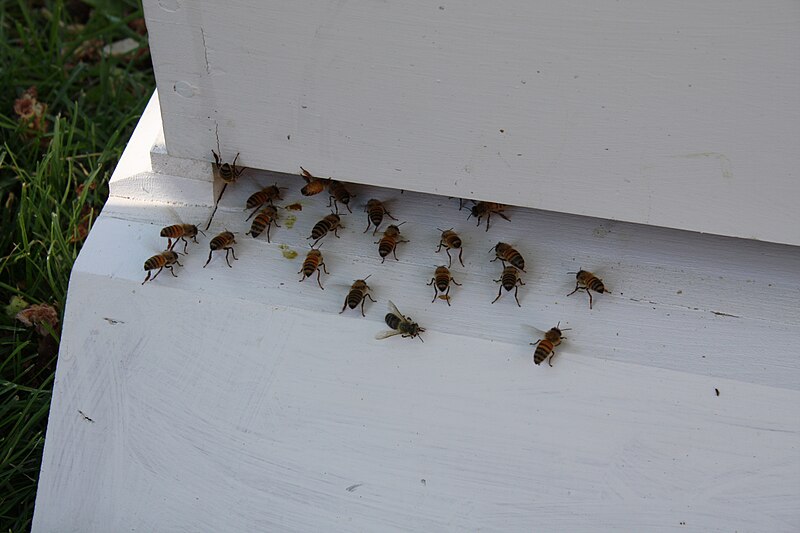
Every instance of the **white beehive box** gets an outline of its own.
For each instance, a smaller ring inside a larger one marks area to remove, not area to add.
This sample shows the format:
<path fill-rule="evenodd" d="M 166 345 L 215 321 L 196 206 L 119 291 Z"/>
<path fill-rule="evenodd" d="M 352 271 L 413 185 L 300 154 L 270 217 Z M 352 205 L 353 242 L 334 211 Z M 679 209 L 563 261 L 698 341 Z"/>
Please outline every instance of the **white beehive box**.
<path fill-rule="evenodd" d="M 145 1 L 161 101 L 153 98 L 112 179 L 110 198 L 87 241 L 72 275 L 34 523 L 34 531 L 227 530 L 599 530 L 794 531 L 800 528 L 800 309 L 800 249 L 798 229 L 797 149 L 800 72 L 796 56 L 800 11 L 794 2 L 666 5 L 482 3 L 209 2 Z M 226 190 L 207 237 L 190 246 L 175 279 L 167 272 L 143 286 L 142 261 L 163 249 L 162 225 L 208 220 L 215 198 L 209 161 L 218 139 L 224 157 L 254 168 Z M 302 198 L 297 173 L 300 166 L 359 185 L 340 240 L 327 236 L 322 248 L 331 275 L 297 284 L 311 226 L 327 212 L 327 195 Z M 303 211 L 283 213 L 270 243 L 247 236 L 242 207 L 250 193 L 275 181 L 288 187 L 284 204 L 301 201 Z M 409 241 L 382 265 L 361 208 L 369 197 L 384 198 Z M 464 264 L 451 267 L 458 282 L 450 308 L 425 285 L 446 256 L 435 253 L 439 229 L 453 226 L 464 237 Z M 515 244 L 528 260 L 518 308 L 509 292 L 493 305 L 499 268 L 486 251 L 500 239 Z M 424 343 L 406 339 L 376 340 L 389 298 L 425 326 Z M 530 341 L 557 322 L 570 329 L 551 367 L 532 365 Z M 495 217 L 487 233 L 450 196 L 510 202 L 509 222 Z M 367 303 L 365 319 L 355 311 L 338 315 L 350 282 L 369 274 L 377 304 Z M 567 273 L 582 267 L 596 270 L 613 293 L 596 296 L 593 310 Z M 237 233 L 237 260 L 230 269 L 220 254 L 204 270 L 210 236 L 226 228 Z"/>

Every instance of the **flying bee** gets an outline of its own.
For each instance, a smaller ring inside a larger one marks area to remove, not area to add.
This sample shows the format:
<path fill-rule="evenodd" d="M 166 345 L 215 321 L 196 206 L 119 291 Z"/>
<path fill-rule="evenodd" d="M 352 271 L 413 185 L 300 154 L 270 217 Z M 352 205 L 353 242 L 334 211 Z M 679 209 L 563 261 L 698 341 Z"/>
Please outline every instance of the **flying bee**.
<path fill-rule="evenodd" d="M 501 285 L 497 297 L 492 302 L 493 305 L 501 296 L 503 288 L 507 291 L 515 290 L 515 299 L 519 307 L 522 307 L 518 299 L 518 287 L 524 284 L 519 276 L 519 271 L 513 266 L 506 266 L 503 271 L 500 279 L 494 281 L 502 284 Z"/>
<path fill-rule="evenodd" d="M 339 238 L 337 231 L 340 228 L 345 228 L 341 225 L 341 221 L 339 215 L 331 213 L 320 220 L 313 226 L 311 236 L 307 239 L 315 239 L 314 245 L 328 233 L 328 232 L 333 231 L 334 235 Z"/>
<path fill-rule="evenodd" d="M 258 237 L 264 230 L 266 227 L 268 242 L 270 242 L 270 230 L 273 223 L 277 227 L 281 227 L 277 222 L 278 214 L 277 209 L 273 206 L 267 206 L 259 211 L 257 216 L 253 220 L 250 231 L 246 234 L 250 234 L 254 238 Z"/>
<path fill-rule="evenodd" d="M 232 255 L 234 260 L 238 260 L 235 255 L 232 245 L 236 243 L 233 232 L 225 231 L 212 238 L 210 242 L 210 250 L 208 259 L 204 265 L 203 269 L 208 265 L 211 260 L 213 252 L 219 250 L 226 250 L 226 262 L 230 268 L 231 266 L 227 255 Z"/>
<path fill-rule="evenodd" d="M 398 260 L 396 253 L 396 247 L 398 243 L 406 243 L 410 241 L 401 238 L 400 234 L 399 225 L 406 223 L 404 222 L 397 225 L 392 225 L 388 226 L 380 240 L 374 243 L 378 245 L 378 250 L 379 254 L 382 258 L 382 263 L 384 262 L 386 257 L 391 253 L 393 254 L 396 260 Z"/>
<path fill-rule="evenodd" d="M 347 307 L 354 309 L 361 303 L 361 316 L 365 318 L 364 305 L 367 297 L 374 303 L 378 302 L 373 299 L 369 292 L 371 288 L 367 285 L 366 281 L 372 274 L 363 279 L 355 280 L 346 296 L 344 304 L 339 314 L 343 313 Z"/>
<path fill-rule="evenodd" d="M 536 346 L 534 353 L 534 362 L 537 366 L 549 356 L 548 364 L 552 367 L 552 358 L 555 354 L 554 347 L 560 345 L 562 339 L 566 339 L 567 338 L 562 336 L 562 331 L 567 331 L 572 328 L 559 329 L 560 321 L 559 321 L 556 327 L 554 327 L 545 333 L 544 337 L 545 338 L 529 344 Z"/>
<path fill-rule="evenodd" d="M 365 210 L 368 214 L 368 225 L 363 233 L 366 233 L 371 225 L 376 225 L 373 234 L 374 236 L 383 220 L 383 216 L 385 215 L 396 221 L 397 219 L 392 216 L 385 208 L 385 207 L 381 201 L 376 199 L 370 199 L 365 207 Z"/>
<path fill-rule="evenodd" d="M 177 277 L 173 269 L 173 265 L 184 266 L 178 262 L 178 253 L 171 250 L 166 250 L 158 254 L 147 259 L 144 264 L 144 270 L 148 272 L 146 277 L 142 284 L 142 285 L 151 279 L 152 270 L 159 269 L 152 277 L 153 281 L 163 269 L 166 268 L 171 272 L 174 277 Z"/>
<path fill-rule="evenodd" d="M 476 202 L 473 200 L 474 205 L 470 209 L 470 214 L 467 218 L 476 217 L 478 221 L 477 226 L 480 226 L 482 217 L 486 216 L 486 231 L 488 232 L 491 215 L 496 214 L 509 221 L 511 220 L 502 212 L 507 208 L 504 204 L 487 202 Z"/>
<path fill-rule="evenodd" d="M 447 266 L 451 266 L 452 262 L 452 258 L 450 254 L 450 249 L 459 249 L 459 256 L 458 256 L 460 263 L 464 266 L 462 255 L 463 252 L 461 239 L 453 229 L 443 230 L 436 228 L 442 232 L 439 245 L 435 253 L 439 253 L 444 246 L 450 262 Z"/>
<path fill-rule="evenodd" d="M 321 193 L 324 189 L 326 185 L 325 180 L 314 176 L 301 166 L 302 175 L 307 183 L 304 187 L 301 188 L 301 194 L 305 196 L 312 196 Z"/>
<path fill-rule="evenodd" d="M 408 337 L 412 338 L 417 337 L 423 342 L 425 342 L 420 335 L 426 329 L 421 327 L 409 317 L 403 315 L 391 301 L 388 302 L 389 312 L 385 316 L 385 322 L 392 329 L 389 331 L 385 331 L 377 333 L 375 338 L 379 340 L 387 338 L 398 334 L 405 338 Z"/>
<path fill-rule="evenodd" d="M 436 299 L 439 292 L 443 293 L 444 299 L 450 307 L 450 299 L 449 295 L 450 285 L 451 282 L 456 285 L 461 286 L 461 284 L 455 281 L 447 267 L 443 266 L 437 266 L 434 276 L 428 285 L 434 285 L 434 298 L 431 303 L 435 302 Z"/>
<path fill-rule="evenodd" d="M 180 239 L 184 242 L 184 253 L 186 253 L 188 248 L 188 242 L 185 238 L 191 238 L 195 243 L 199 243 L 196 238 L 198 232 L 204 234 L 197 226 L 189 224 L 175 224 L 161 229 L 160 236 L 168 238 L 168 245 L 167 250 L 172 250 L 175 244 L 176 245 Z M 173 243 L 172 239 L 176 239 Z"/>
<path fill-rule="evenodd" d="M 591 272 L 580 269 L 576 274 L 576 288 L 566 296 L 570 296 L 579 290 L 585 290 L 589 296 L 590 306 L 590 311 L 592 308 L 592 296 L 591 291 L 594 291 L 598 293 L 611 293 L 604 286 L 602 280 L 597 277 Z"/>
<path fill-rule="evenodd" d="M 302 269 L 297 273 L 302 273 L 303 277 L 298 281 L 301 282 L 312 275 L 316 270 L 317 274 L 319 287 L 323 290 L 325 289 L 321 284 L 320 278 L 321 274 L 320 269 L 321 266 L 325 273 L 329 275 L 324 262 L 323 257 L 319 249 L 314 249 L 313 247 L 308 253 L 303 263 Z"/>
<path fill-rule="evenodd" d="M 266 187 L 252 194 L 247 200 L 245 210 L 254 209 L 253 213 L 246 219 L 248 220 L 256 214 L 256 209 L 268 203 L 272 205 L 275 199 L 280 200 L 282 199 L 280 189 L 282 189 L 275 184 L 274 185 Z"/>
<path fill-rule="evenodd" d="M 328 190 L 330 195 L 329 202 L 329 207 L 333 206 L 338 214 L 338 203 L 341 203 L 345 205 L 350 213 L 353 213 L 349 205 L 350 199 L 355 196 L 350 193 L 342 182 L 334 180 L 329 180 L 328 185 Z"/>
<path fill-rule="evenodd" d="M 525 261 L 521 254 L 515 249 L 508 244 L 499 241 L 493 249 L 496 254 L 496 258 L 490 261 L 493 262 L 499 259 L 505 268 L 507 262 L 525 273 Z"/>
<path fill-rule="evenodd" d="M 215 159 L 214 174 L 227 183 L 231 183 L 236 181 L 244 171 L 246 169 L 237 167 L 236 162 L 240 154 L 238 152 L 232 163 L 222 163 L 220 155 L 212 149 L 212 153 Z"/>

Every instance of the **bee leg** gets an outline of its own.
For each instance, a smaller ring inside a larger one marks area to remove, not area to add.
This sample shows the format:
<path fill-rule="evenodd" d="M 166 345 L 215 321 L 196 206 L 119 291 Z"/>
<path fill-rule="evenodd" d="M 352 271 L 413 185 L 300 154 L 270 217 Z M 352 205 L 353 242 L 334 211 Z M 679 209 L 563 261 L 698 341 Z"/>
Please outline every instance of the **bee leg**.
<path fill-rule="evenodd" d="M 586 291 L 589 297 L 590 305 L 590 311 L 592 308 L 592 297 L 591 292 L 587 287 Z"/>
<path fill-rule="evenodd" d="M 203 269 L 204 268 L 208 265 L 212 257 L 213 251 L 213 250 L 209 252 L 209 256 L 208 259 L 204 265 Z"/>
<path fill-rule="evenodd" d="M 337 239 L 341 237 L 338 235 L 338 230 L 340 227 L 344 228 L 342 227 L 344 226 L 338 226 L 333 229 L 333 232 Z"/>
<path fill-rule="evenodd" d="M 366 299 L 366 296 L 362 298 L 361 303 L 361 309 L 362 317 L 365 317 L 364 307 Z"/>
<path fill-rule="evenodd" d="M 505 220 L 510 221 L 510 220 L 506 215 L 501 212 L 497 211 L 496 214 L 500 216 L 505 219 Z"/>
<path fill-rule="evenodd" d="M 260 206 L 261 205 L 257 206 L 247 218 L 246 221 L 249 221 L 258 211 Z"/>
<path fill-rule="evenodd" d="M 382 259 L 381 263 L 382 265 L 385 261 L 385 256 L 383 256 Z"/>
<path fill-rule="evenodd" d="M 490 221 L 491 213 L 487 213 L 486 230 L 484 231 L 488 232 L 489 226 Z"/>
<path fill-rule="evenodd" d="M 394 257 L 396 261 L 399 261 L 396 254 L 396 246 L 395 246 L 392 251 Z"/>
<path fill-rule="evenodd" d="M 149 270 L 145 279 L 142 283 L 143 286 L 148 280 L 150 280 L 152 272 L 150 271 Z"/>
<path fill-rule="evenodd" d="M 229 252 L 231 254 L 234 260 L 238 260 L 238 259 L 235 255 L 233 248 L 227 247 L 229 248 L 225 248 L 226 252 L 226 262 L 228 266 L 232 268 L 232 266 L 229 262 L 228 257 Z"/>
<path fill-rule="evenodd" d="M 570 293 L 566 295 L 569 296 L 573 294 L 579 290 L 580 290 L 579 283 L 576 283 L 576 286 L 575 289 Z"/>
<path fill-rule="evenodd" d="M 324 289 L 324 288 L 321 284 L 320 278 L 321 274 L 321 273 L 318 267 L 317 269 L 318 281 L 319 288 L 320 287 L 323 291 Z"/>
<path fill-rule="evenodd" d="M 327 275 L 329 275 L 331 274 L 327 271 L 326 266 L 324 262 L 321 262 L 320 266 L 321 265 L 324 271 Z"/>
<path fill-rule="evenodd" d="M 465 266 L 463 262 L 462 256 L 463 250 L 463 248 L 459 248 L 459 260 L 463 267 Z"/>
<path fill-rule="evenodd" d="M 368 226 L 366 228 L 363 233 L 366 233 L 371 225 L 372 224 L 370 219 L 368 217 Z M 376 229 L 377 231 L 377 228 Z"/>
<path fill-rule="evenodd" d="M 176 264 L 179 266 L 183 267 L 183 265 L 177 261 L 175 261 L 175 265 Z"/>
<path fill-rule="evenodd" d="M 379 227 L 379 225 L 376 225 L 374 230 L 373 232 L 373 236 L 375 235 Z"/>
<path fill-rule="evenodd" d="M 173 246 L 173 244 L 171 238 L 168 238 L 168 243 L 167 250 L 172 250 Z"/>
<path fill-rule="evenodd" d="M 463 285 L 459 283 L 451 276 L 451 279 L 450 277 L 451 282 L 458 286 L 459 286 Z"/>
<path fill-rule="evenodd" d="M 494 262 L 498 260 L 502 260 L 503 265 L 505 268 L 505 260 L 503 260 L 499 257 L 501 256 L 496 256 L 494 259 L 490 260 L 490 262 Z"/>
<path fill-rule="evenodd" d="M 216 166 L 217 165 L 220 165 L 220 157 L 212 148 L 212 153 L 214 157 Z"/>
<path fill-rule="evenodd" d="M 432 303 L 434 303 L 436 300 L 438 294 L 438 290 L 434 285 L 434 297 L 431 302 Z M 426 284 L 429 285 L 429 286 L 434 284 L 435 280 L 435 278 L 432 278 L 430 283 Z"/>
<path fill-rule="evenodd" d="M 345 203 L 345 205 L 350 213 L 352 214 L 352 211 L 349 205 L 349 201 L 348 203 Z"/>
<path fill-rule="evenodd" d="M 160 273 L 163 269 L 165 267 L 161 267 L 156 273 L 153 277 L 152 280 L 155 280 L 156 278 Z"/>
<path fill-rule="evenodd" d="M 492 304 L 496 302 L 501 296 L 503 287 L 501 286 L 498 292 L 498 294 L 496 298 L 492 301 Z"/>
<path fill-rule="evenodd" d="M 268 243 L 270 243 L 271 242 L 270 237 L 270 231 L 272 223 L 270 221 L 270 223 L 267 227 L 267 233 Z"/>
<path fill-rule="evenodd" d="M 519 286 L 515 287 L 515 299 L 519 307 L 521 307 L 521 305 L 518 298 L 518 287 Z"/>
<path fill-rule="evenodd" d="M 384 214 L 385 214 L 391 218 L 393 220 L 397 221 L 398 219 L 392 216 L 389 212 L 384 209 Z"/>
<path fill-rule="evenodd" d="M 449 284 L 445 293 L 445 299 L 449 307 L 450 305 L 451 307 L 449 295 L 450 287 Z"/>
<path fill-rule="evenodd" d="M 181 237 L 181 239 L 184 243 L 184 254 L 186 254 L 188 249 L 188 242 L 185 238 Z"/>
<path fill-rule="evenodd" d="M 174 270 L 172 266 L 170 265 L 164 266 L 170 271 L 173 276 L 174 277 L 178 277 L 174 272 Z"/>
<path fill-rule="evenodd" d="M 342 314 L 345 310 L 347 306 L 348 301 L 348 297 L 346 296 L 344 304 L 342 308 L 342 309 L 339 314 Z M 348 295 L 349 297 L 349 294 Z"/>
<path fill-rule="evenodd" d="M 552 366 L 552 359 L 555 354 L 555 351 L 553 351 L 550 356 L 548 360 L 548 363 L 551 368 Z"/>
<path fill-rule="evenodd" d="M 371 295 L 368 293 L 367 292 L 366 297 L 368 297 L 373 303 L 377 303 L 377 300 L 373 299 Z"/>

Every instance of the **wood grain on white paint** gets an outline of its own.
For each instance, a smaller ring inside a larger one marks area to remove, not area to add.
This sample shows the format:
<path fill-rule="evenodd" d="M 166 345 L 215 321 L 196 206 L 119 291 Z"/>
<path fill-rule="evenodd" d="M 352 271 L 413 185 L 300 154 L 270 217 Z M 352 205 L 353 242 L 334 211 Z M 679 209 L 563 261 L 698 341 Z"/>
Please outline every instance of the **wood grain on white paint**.
<path fill-rule="evenodd" d="M 158 122 L 145 120 L 112 182 L 111 196 L 77 260 L 71 281 L 35 515 L 34 531 L 199 530 L 457 530 L 796 531 L 800 526 L 800 394 L 798 281 L 800 254 L 796 248 L 518 208 L 509 210 L 510 222 L 495 218 L 488 234 L 447 198 L 359 185 L 340 240 L 327 236 L 322 247 L 331 274 L 320 291 L 313 279 L 298 284 L 300 263 L 313 222 L 327 212 L 325 197 L 301 198 L 298 177 L 250 172 L 226 192 L 209 235 L 191 246 L 175 279 L 166 272 L 142 287 L 142 262 L 165 246 L 157 231 L 169 222 L 204 222 L 213 208 L 202 200 L 211 185 L 199 175 L 180 177 L 153 174 L 136 163 L 147 160 L 145 137 L 157 138 Z M 273 243 L 245 236 L 243 202 L 258 186 L 276 182 L 290 187 L 284 203 L 303 202 L 294 225 L 272 228 Z M 454 287 L 452 307 L 435 301 L 426 283 L 446 255 L 434 253 L 438 227 L 454 227 L 464 236 L 466 267 L 452 266 L 463 287 Z M 361 205 L 373 195 L 385 199 L 410 241 L 381 266 Z M 509 293 L 492 306 L 499 267 L 486 251 L 500 238 L 516 245 L 528 260 L 518 309 Z M 425 343 L 398 338 L 376 341 L 389 298 L 426 327 Z M 533 365 L 531 340 L 559 320 L 570 330 L 551 367 Z M 565 296 L 574 286 L 567 271 L 583 266 L 600 273 L 614 294 L 597 296 L 591 312 L 584 294 Z M 365 319 L 353 311 L 338 315 L 350 281 L 370 273 L 378 304 L 367 304 Z M 237 232 L 239 260 L 229 269 L 220 254 L 204 269 L 210 235 L 224 228 Z M 295 261 L 283 258 L 281 245 L 301 253 Z"/>
<path fill-rule="evenodd" d="M 798 154 L 800 94 L 800 4 L 792 0 L 716 2 L 522 2 L 356 2 L 309 0 L 289 3 L 145 0 L 145 8 L 158 84 L 161 90 L 166 144 L 172 156 L 209 160 L 218 140 L 226 159 L 240 152 L 243 165 L 283 172 L 296 172 L 299 164 L 342 180 L 497 201 L 555 211 L 800 245 Z"/>

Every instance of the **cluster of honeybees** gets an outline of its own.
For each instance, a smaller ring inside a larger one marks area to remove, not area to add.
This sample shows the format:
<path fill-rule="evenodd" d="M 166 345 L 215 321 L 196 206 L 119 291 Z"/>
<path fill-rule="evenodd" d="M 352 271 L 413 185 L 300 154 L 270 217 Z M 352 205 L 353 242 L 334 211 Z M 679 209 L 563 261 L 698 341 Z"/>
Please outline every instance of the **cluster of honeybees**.
<path fill-rule="evenodd" d="M 328 178 L 318 178 L 300 166 L 302 176 L 306 183 L 300 191 L 303 196 L 314 196 L 328 190 L 331 213 L 315 223 L 308 238 L 313 241 L 298 274 L 302 274 L 300 282 L 316 274 L 319 287 L 324 290 L 321 281 L 321 273 L 329 274 L 319 247 L 314 248 L 330 232 L 338 238 L 338 230 L 343 228 L 339 214 L 339 203 L 351 213 L 350 203 L 353 196 L 344 183 Z M 182 240 L 186 254 L 189 238 L 197 243 L 197 233 L 205 235 L 197 226 L 189 224 L 176 224 L 162 228 L 160 235 L 168 239 L 167 249 L 145 261 L 144 266 L 147 276 L 142 284 L 156 277 L 166 267 L 175 277 L 174 265 L 182 266 L 174 246 Z M 272 224 L 280 228 L 275 200 L 282 200 L 281 188 L 275 184 L 255 192 L 247 199 L 245 210 L 253 210 L 246 220 L 254 219 L 247 234 L 255 238 L 265 231 L 269 243 Z M 433 303 L 438 298 L 446 301 L 450 307 L 450 284 L 460 285 L 449 270 L 453 260 L 450 250 L 458 250 L 458 260 L 464 267 L 462 241 L 458 234 L 452 228 L 441 231 L 437 253 L 444 249 L 449 259 L 448 266 L 437 266 L 429 284 L 434 289 Z M 524 285 L 520 272 L 525 272 L 525 261 L 521 253 L 509 244 L 499 241 L 493 248 L 496 257 L 490 261 L 501 261 L 503 269 L 496 283 L 500 283 L 497 296 L 491 303 L 501 298 L 504 289 L 509 293 L 513 288 L 516 304 L 521 307 L 518 297 L 518 287 Z M 420 334 L 426 330 L 403 313 L 389 300 L 385 323 L 392 329 L 377 334 L 376 339 L 382 339 L 396 335 L 423 340 Z M 534 363 L 538 365 L 547 358 L 551 366 L 555 348 L 564 338 L 559 323 L 534 343 Z M 400 228 L 405 222 L 390 224 L 376 243 L 382 264 L 390 254 L 397 260 L 397 245 L 408 241 L 401 236 Z M 346 310 L 361 307 L 361 314 L 365 317 L 364 306 L 367 299 L 375 303 L 367 283 L 368 276 L 354 281 L 347 294 L 340 314 Z M 485 217 L 488 233 L 491 216 L 496 215 L 508 220 L 502 204 L 470 200 L 469 218 L 476 217 L 479 227 Z M 581 269 L 576 274 L 576 288 L 566 296 L 585 290 L 589 297 L 589 307 L 592 308 L 592 291 L 599 293 L 608 292 L 602 281 L 589 271 Z M 211 239 L 209 255 L 204 267 L 208 266 L 215 251 L 225 251 L 226 264 L 232 268 L 229 257 L 237 260 L 233 247 L 236 242 L 233 232 L 224 231 Z M 368 222 L 364 234 L 374 225 L 373 237 L 387 216 L 397 222 L 379 199 L 370 199 L 365 206 Z M 215 159 L 214 174 L 224 182 L 223 191 L 227 184 L 236 181 L 245 169 L 236 165 L 238 154 L 231 164 L 222 162 L 218 154 L 212 150 Z M 459 210 L 464 208 L 464 200 L 459 200 Z"/>

